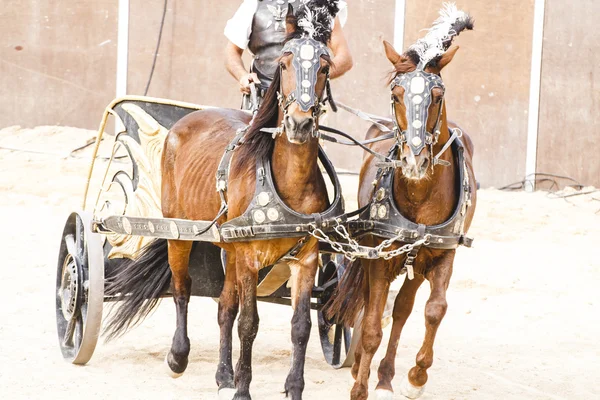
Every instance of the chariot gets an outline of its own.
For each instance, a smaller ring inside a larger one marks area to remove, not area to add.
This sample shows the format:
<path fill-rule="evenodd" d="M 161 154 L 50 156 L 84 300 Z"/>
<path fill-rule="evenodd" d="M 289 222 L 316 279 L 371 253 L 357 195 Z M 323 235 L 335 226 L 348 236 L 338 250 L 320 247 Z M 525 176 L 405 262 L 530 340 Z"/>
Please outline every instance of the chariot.
<path fill-rule="evenodd" d="M 120 267 L 125 260 L 136 257 L 136 253 L 151 240 L 157 238 L 195 241 L 190 258 L 190 275 L 192 279 L 192 295 L 218 299 L 224 283 L 221 249 L 213 244 L 225 239 L 217 226 L 209 221 L 195 221 L 163 218 L 160 207 L 160 165 L 163 146 L 168 130 L 174 123 L 188 114 L 208 107 L 182 102 L 138 96 L 129 96 L 117 99 L 107 106 L 102 118 L 95 144 L 81 211 L 72 212 L 68 217 L 62 235 L 58 259 L 56 285 L 56 316 L 59 344 L 64 358 L 75 364 L 86 364 L 92 356 L 101 332 L 104 304 L 115 299 L 104 294 L 106 280 L 119 273 Z M 351 366 L 359 336 L 358 331 L 329 320 L 319 311 L 331 296 L 344 270 L 343 256 L 325 243 L 320 250 L 319 270 L 312 294 L 311 308 L 317 311 L 320 340 L 325 360 L 334 368 Z M 290 267 L 283 261 L 260 270 L 257 293 L 260 301 L 290 306 L 290 290 L 286 284 L 290 276 Z M 111 115 L 123 129 L 114 136 L 114 144 L 99 186 L 95 187 L 91 178 L 99 167 L 97 160 L 101 143 L 108 135 L 104 133 Z M 322 163 L 332 183 L 332 196 L 341 198 L 341 188 L 331 164 Z"/>

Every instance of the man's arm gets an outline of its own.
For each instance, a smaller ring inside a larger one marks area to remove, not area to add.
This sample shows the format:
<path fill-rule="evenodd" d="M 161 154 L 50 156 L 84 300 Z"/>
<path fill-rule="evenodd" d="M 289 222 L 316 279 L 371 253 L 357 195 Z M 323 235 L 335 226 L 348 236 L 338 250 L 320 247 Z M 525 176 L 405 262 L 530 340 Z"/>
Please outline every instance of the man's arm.
<path fill-rule="evenodd" d="M 334 79 L 340 77 L 352 68 L 353 62 L 350 52 L 339 18 L 336 17 L 334 26 L 330 42 L 330 47 L 334 55 L 333 60 L 333 65 L 330 71 L 330 79 Z"/>
<path fill-rule="evenodd" d="M 230 74 L 237 80 L 240 85 L 240 91 L 247 94 L 250 94 L 250 83 L 253 82 L 259 85 L 260 81 L 255 73 L 248 73 L 244 65 L 242 58 L 243 50 L 230 41 L 229 41 L 225 49 L 225 65 Z"/>

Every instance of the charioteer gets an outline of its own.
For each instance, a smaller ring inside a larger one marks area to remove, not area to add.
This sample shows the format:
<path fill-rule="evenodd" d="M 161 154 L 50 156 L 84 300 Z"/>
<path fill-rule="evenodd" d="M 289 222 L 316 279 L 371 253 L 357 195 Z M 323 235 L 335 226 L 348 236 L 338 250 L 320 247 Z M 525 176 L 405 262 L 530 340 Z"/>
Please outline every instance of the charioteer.
<path fill-rule="evenodd" d="M 286 27 L 286 17 L 300 6 L 307 2 L 303 0 L 244 0 L 235 14 L 227 23 L 224 33 L 228 40 L 225 52 L 226 66 L 231 75 L 239 82 L 240 90 L 244 95 L 242 108 L 249 110 L 257 109 L 271 83 L 287 36 Z M 329 74 L 330 80 L 340 77 L 352 68 L 353 63 L 349 48 L 342 29 L 347 19 L 347 3 L 339 0 L 338 5 L 340 11 L 334 20 L 331 38 L 328 45 L 333 54 L 332 63 Z M 249 70 L 245 67 L 242 56 L 246 49 L 252 54 L 253 60 Z M 250 87 L 253 82 L 257 88 L 257 98 L 258 104 L 253 104 L 250 95 Z"/>

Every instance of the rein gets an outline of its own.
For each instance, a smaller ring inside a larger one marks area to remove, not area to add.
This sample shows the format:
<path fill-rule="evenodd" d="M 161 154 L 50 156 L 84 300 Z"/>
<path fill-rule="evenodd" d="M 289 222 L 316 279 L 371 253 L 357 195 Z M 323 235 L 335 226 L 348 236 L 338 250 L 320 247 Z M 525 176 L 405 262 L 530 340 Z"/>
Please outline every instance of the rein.
<path fill-rule="evenodd" d="M 331 133 L 338 135 L 350 140 L 349 142 L 340 141 L 334 137 L 327 135 L 321 133 L 321 137 L 325 140 L 336 143 L 347 145 L 354 145 L 358 146 L 364 150 L 371 154 L 378 159 L 385 162 L 392 160 L 385 156 L 379 153 L 374 151 L 365 145 L 372 143 L 394 138 L 395 134 L 393 132 L 377 138 L 367 140 L 362 142 L 355 139 L 350 135 L 336 129 L 324 126 L 321 126 L 320 129 L 325 131 Z"/>

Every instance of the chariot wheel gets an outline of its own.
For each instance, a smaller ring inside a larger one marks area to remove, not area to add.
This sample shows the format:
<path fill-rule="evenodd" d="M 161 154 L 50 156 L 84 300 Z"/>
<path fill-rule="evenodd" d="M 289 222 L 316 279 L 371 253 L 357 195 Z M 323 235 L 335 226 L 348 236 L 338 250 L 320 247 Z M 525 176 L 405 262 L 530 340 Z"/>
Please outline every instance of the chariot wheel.
<path fill-rule="evenodd" d="M 71 363 L 83 365 L 89 361 L 94 351 L 100 331 L 104 296 L 104 261 L 101 236 L 91 231 L 92 214 L 85 212 L 73 212 L 68 218 L 62 235 L 58 259 L 55 297 L 56 305 L 56 314 L 58 338 L 63 357 Z"/>
<path fill-rule="evenodd" d="M 325 359 L 333 368 L 337 369 L 345 367 L 351 367 L 354 361 L 354 353 L 360 340 L 360 321 L 356 321 L 354 329 L 327 319 L 322 311 L 318 310 L 318 323 L 320 340 L 322 349 Z M 344 271 L 345 267 L 343 263 L 344 257 L 340 255 L 321 254 L 323 266 L 319 268 L 317 278 L 317 286 L 323 289 L 323 295 L 317 299 L 318 303 L 322 305 L 326 304 L 331 297 Z"/>

